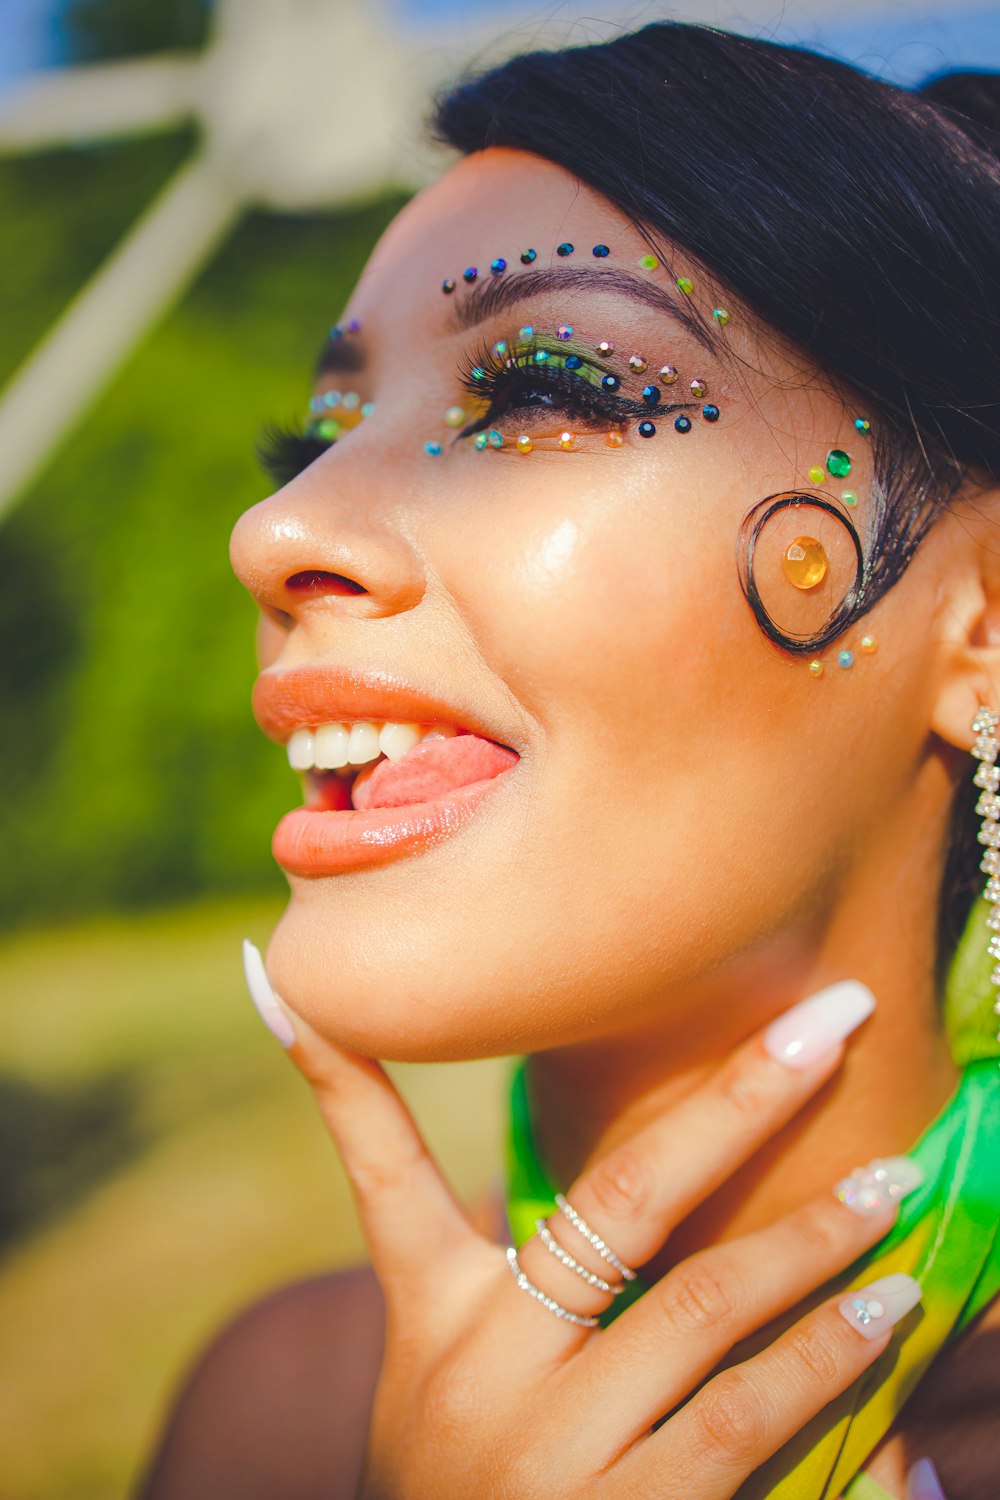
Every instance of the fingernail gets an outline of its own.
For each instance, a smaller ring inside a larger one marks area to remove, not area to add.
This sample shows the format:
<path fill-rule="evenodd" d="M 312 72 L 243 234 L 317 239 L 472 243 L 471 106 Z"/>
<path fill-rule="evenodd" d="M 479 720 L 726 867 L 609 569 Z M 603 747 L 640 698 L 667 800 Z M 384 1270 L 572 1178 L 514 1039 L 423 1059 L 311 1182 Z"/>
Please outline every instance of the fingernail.
<path fill-rule="evenodd" d="M 269 982 L 260 952 L 252 942 L 244 938 L 242 947 L 244 970 L 250 997 L 263 1023 L 284 1048 L 290 1048 L 296 1041 L 294 1029 Z"/>
<path fill-rule="evenodd" d="M 857 1028 L 873 1011 L 876 1003 L 872 991 L 856 980 L 844 980 L 827 987 L 797 1004 L 773 1021 L 764 1033 L 764 1045 L 769 1054 L 785 1066 L 801 1070 L 810 1066 Z"/>
<path fill-rule="evenodd" d="M 839 1201 L 861 1217 L 875 1217 L 919 1187 L 924 1182 L 924 1173 L 915 1161 L 905 1155 L 875 1159 L 865 1167 L 855 1169 L 835 1186 L 834 1192 Z"/>
<path fill-rule="evenodd" d="M 922 1458 L 911 1467 L 907 1475 L 906 1500 L 947 1500 L 936 1469 L 930 1458 Z"/>
<path fill-rule="evenodd" d="M 877 1280 L 863 1288 L 851 1293 L 840 1302 L 838 1311 L 865 1339 L 877 1339 L 897 1323 L 920 1302 L 921 1290 L 918 1281 L 904 1273 L 893 1273 Z"/>

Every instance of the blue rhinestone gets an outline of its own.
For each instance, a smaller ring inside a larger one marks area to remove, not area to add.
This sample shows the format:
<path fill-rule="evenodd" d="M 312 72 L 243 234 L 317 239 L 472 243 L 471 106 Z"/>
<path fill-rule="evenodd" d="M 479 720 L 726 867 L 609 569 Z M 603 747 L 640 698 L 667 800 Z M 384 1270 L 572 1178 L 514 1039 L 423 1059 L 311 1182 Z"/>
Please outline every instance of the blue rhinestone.
<path fill-rule="evenodd" d="M 536 260 L 537 256 L 536 250 L 532 248 L 521 253 L 520 259 L 523 264 L 531 264 Z"/>
<path fill-rule="evenodd" d="M 318 414 L 323 411 L 326 404 L 326 400 L 325 396 L 316 396 L 309 399 L 309 411 L 314 414 Z"/>
<path fill-rule="evenodd" d="M 491 262 L 490 271 L 494 276 L 502 274 L 507 265 L 506 261 L 502 258 L 496 258 Z"/>
<path fill-rule="evenodd" d="M 487 445 L 487 435 L 485 431 L 480 431 L 475 436 L 473 440 L 475 449 L 479 451 L 483 451 Z"/>
<path fill-rule="evenodd" d="M 468 283 L 474 282 L 478 275 L 478 268 L 470 266 L 463 271 L 463 279 Z"/>
<path fill-rule="evenodd" d="M 681 433 L 686 433 L 691 430 L 692 424 L 688 417 L 682 415 L 677 417 L 674 424 L 675 430 Z"/>
<path fill-rule="evenodd" d="M 524 340 L 530 340 L 534 335 L 534 330 L 532 325 L 523 325 L 519 331 L 519 339 Z"/>
<path fill-rule="evenodd" d="M 470 372 L 472 380 L 480 381 L 485 378 L 485 372 L 482 367 L 474 367 Z"/>
<path fill-rule="evenodd" d="M 620 387 L 620 378 L 612 374 L 607 374 L 602 377 L 601 384 L 606 391 L 612 392 L 617 391 Z"/>
<path fill-rule="evenodd" d="M 660 395 L 660 389 L 654 385 L 646 385 L 642 391 L 642 399 L 648 406 L 655 406 L 659 403 Z"/>
<path fill-rule="evenodd" d="M 442 452 L 442 445 L 439 441 L 431 440 L 424 443 L 424 450 L 427 455 L 432 456 L 439 456 Z"/>
<path fill-rule="evenodd" d="M 843 650 L 838 654 L 837 661 L 839 666 L 845 669 L 850 668 L 854 662 L 854 658 L 853 653 L 848 650 Z"/>
<path fill-rule="evenodd" d="M 348 332 L 353 333 L 358 333 L 361 329 L 361 322 L 357 319 L 351 319 L 348 324 L 347 327 Z"/>
<path fill-rule="evenodd" d="M 610 250 L 608 246 L 603 244 L 598 244 L 593 247 L 592 252 L 593 256 L 597 258 L 605 258 L 610 254 Z"/>
<path fill-rule="evenodd" d="M 655 423 L 645 420 L 638 424 L 638 431 L 639 435 L 645 438 L 650 438 L 655 435 L 656 431 Z"/>
<path fill-rule="evenodd" d="M 491 429 L 488 434 L 488 442 L 490 446 L 496 449 L 500 449 L 503 445 L 504 440 L 502 435 L 497 429 Z"/>
<path fill-rule="evenodd" d="M 538 349 L 534 355 L 534 361 L 541 364 L 547 362 L 550 357 L 549 351 L 542 349 Z"/>
<path fill-rule="evenodd" d="M 455 291 L 456 285 L 455 279 L 450 278 L 445 278 L 442 282 L 441 289 L 444 294 L 449 294 Z"/>
<path fill-rule="evenodd" d="M 556 253 L 561 257 L 566 257 L 570 255 L 574 252 L 574 247 L 572 243 L 564 242 L 558 246 Z"/>
<path fill-rule="evenodd" d="M 375 404 L 372 400 L 363 404 L 360 409 L 362 417 L 365 418 L 371 417 L 374 413 L 375 409 Z"/>
<path fill-rule="evenodd" d="M 571 370 L 577 370 L 581 368 L 582 364 L 582 360 L 580 356 L 572 354 L 567 356 L 564 362 L 564 368 Z"/>
<path fill-rule="evenodd" d="M 323 394 L 321 399 L 323 407 L 328 408 L 336 408 L 341 402 L 341 392 L 338 390 L 332 390 Z"/>
<path fill-rule="evenodd" d="M 720 415 L 719 408 L 713 404 L 707 404 L 703 409 L 703 416 L 706 421 L 713 422 L 717 421 Z"/>

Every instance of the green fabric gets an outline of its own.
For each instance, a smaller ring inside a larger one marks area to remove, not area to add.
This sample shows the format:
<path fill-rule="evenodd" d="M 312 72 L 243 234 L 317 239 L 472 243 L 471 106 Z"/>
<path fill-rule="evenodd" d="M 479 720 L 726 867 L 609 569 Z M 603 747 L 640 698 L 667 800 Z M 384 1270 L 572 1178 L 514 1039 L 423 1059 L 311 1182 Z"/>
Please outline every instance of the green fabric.
<path fill-rule="evenodd" d="M 826 1500 L 843 1494 L 846 1500 L 882 1500 L 886 1493 L 860 1470 L 938 1353 L 1000 1292 L 1000 1057 L 985 917 L 990 908 L 981 900 L 974 906 L 949 973 L 943 1005 L 951 1049 L 961 1072 L 953 1096 L 910 1151 L 926 1176 L 921 1186 L 904 1201 L 892 1231 L 828 1288 L 829 1293 L 862 1286 L 883 1275 L 902 1270 L 916 1277 L 922 1288 L 922 1305 L 901 1324 L 886 1351 L 850 1389 L 829 1405 L 742 1488 L 740 1500 Z M 508 1220 L 518 1246 L 535 1232 L 535 1220 L 553 1213 L 555 1189 L 540 1159 L 533 1134 L 523 1065 L 513 1079 L 507 1148 Z M 645 1290 L 636 1282 L 604 1318 L 609 1321 Z"/>

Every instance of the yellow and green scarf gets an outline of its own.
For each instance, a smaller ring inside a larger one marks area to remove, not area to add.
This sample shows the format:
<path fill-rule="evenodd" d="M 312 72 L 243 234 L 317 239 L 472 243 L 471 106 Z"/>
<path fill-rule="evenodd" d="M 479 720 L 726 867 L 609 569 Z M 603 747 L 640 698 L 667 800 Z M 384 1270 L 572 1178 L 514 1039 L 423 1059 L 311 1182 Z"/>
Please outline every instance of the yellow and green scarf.
<path fill-rule="evenodd" d="M 924 1170 L 925 1182 L 903 1202 L 896 1225 L 879 1244 L 860 1258 L 838 1284 L 857 1288 L 890 1272 L 907 1271 L 922 1284 L 922 1311 L 867 1372 L 755 1474 L 740 1496 L 778 1500 L 877 1500 L 886 1493 L 860 1471 L 940 1350 L 963 1330 L 1000 1290 L 1000 1049 L 990 974 L 995 961 L 987 955 L 986 902 L 975 905 L 949 971 L 944 1000 L 945 1024 L 960 1077 L 953 1096 L 909 1152 Z M 535 1221 L 554 1212 L 556 1190 L 540 1160 L 533 1138 L 523 1066 L 513 1080 L 507 1159 L 507 1217 L 518 1246 L 535 1233 Z M 613 1309 L 616 1315 L 644 1289 L 634 1283 Z"/>

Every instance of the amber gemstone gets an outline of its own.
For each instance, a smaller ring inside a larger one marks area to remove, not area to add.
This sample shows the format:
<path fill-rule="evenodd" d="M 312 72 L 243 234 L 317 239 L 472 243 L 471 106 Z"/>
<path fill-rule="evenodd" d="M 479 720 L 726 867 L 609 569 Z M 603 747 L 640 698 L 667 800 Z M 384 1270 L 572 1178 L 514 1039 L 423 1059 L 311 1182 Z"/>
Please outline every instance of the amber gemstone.
<path fill-rule="evenodd" d="M 801 590 L 810 590 L 822 581 L 828 570 L 828 559 L 822 544 L 814 537 L 800 536 L 788 544 L 782 556 L 782 566 L 785 576 L 792 585 Z"/>

